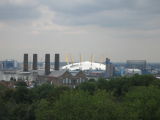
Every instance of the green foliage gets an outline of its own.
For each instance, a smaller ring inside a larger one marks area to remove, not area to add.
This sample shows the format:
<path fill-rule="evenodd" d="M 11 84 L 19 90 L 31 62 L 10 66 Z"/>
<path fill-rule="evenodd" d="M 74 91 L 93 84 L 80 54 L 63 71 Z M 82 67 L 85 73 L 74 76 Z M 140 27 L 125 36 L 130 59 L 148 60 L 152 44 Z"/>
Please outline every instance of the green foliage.
<path fill-rule="evenodd" d="M 133 113 L 137 114 L 139 118 L 139 119 L 146 120 L 159 120 L 160 118 L 160 113 L 159 115 L 160 107 L 160 89 L 159 89 L 156 87 L 151 86 L 149 87 L 137 87 L 133 89 L 133 90 L 128 93 L 127 94 L 125 98 L 123 99 L 125 99 L 125 103 L 128 109 L 129 110 Z"/>
<path fill-rule="evenodd" d="M 47 100 L 52 101 L 52 102 L 58 100 L 61 94 L 62 94 L 66 91 L 70 91 L 70 88 L 62 86 L 60 87 L 53 88 L 55 89 L 46 97 L 48 97 Z"/>
<path fill-rule="evenodd" d="M 92 94 L 96 91 L 97 87 L 95 82 L 83 82 L 85 83 L 81 83 L 78 87 L 78 89 L 86 91 L 90 93 L 91 94 Z"/>
<path fill-rule="evenodd" d="M 113 96 L 110 96 L 107 92 L 103 91 L 97 91 L 93 97 L 92 97 L 91 101 L 93 101 L 93 104 L 90 106 L 94 107 L 92 108 L 93 112 L 92 111 L 93 117 L 93 119 L 96 120 L 120 120 L 124 119 L 122 117 L 123 111 L 124 110 L 120 109 L 120 104 L 114 101 L 112 97 Z"/>
<path fill-rule="evenodd" d="M 36 100 L 47 98 L 54 90 L 54 86 L 49 84 L 43 84 L 40 86 L 36 86 L 35 88 L 31 89 L 32 93 L 33 93 Z"/>
<path fill-rule="evenodd" d="M 155 79 L 155 77 L 151 75 L 136 75 L 130 78 L 130 80 L 132 85 L 137 86 L 150 86 L 148 85 L 152 84 Z"/>
<path fill-rule="evenodd" d="M 11 113 L 11 118 L 9 119 L 14 120 L 35 120 L 34 111 L 33 106 L 29 104 L 16 104 L 12 110 Z"/>
<path fill-rule="evenodd" d="M 54 116 L 53 109 L 52 111 L 52 106 L 47 100 L 44 99 L 40 100 L 40 101 L 37 106 L 37 109 L 35 111 L 36 120 L 53 120 Z"/>
<path fill-rule="evenodd" d="M 90 79 L 87 81 L 91 82 L 95 82 L 95 79 Z"/>
<path fill-rule="evenodd" d="M 136 75 L 132 77 L 124 77 L 114 78 L 107 80 L 101 77 L 98 81 L 92 80 L 81 84 L 75 89 L 71 89 L 67 87 L 55 87 L 49 84 L 45 84 L 28 89 L 24 83 L 18 83 L 16 88 L 7 88 L 3 86 L 0 86 L 0 120 L 160 120 L 160 81 L 154 77 L 150 75 Z"/>
<path fill-rule="evenodd" d="M 16 87 L 27 87 L 27 86 L 26 82 L 22 81 L 19 81 L 15 83 Z"/>
<path fill-rule="evenodd" d="M 8 117 L 8 111 L 6 107 L 6 105 L 2 98 L 0 96 L 0 120 L 9 120 Z"/>
<path fill-rule="evenodd" d="M 101 78 L 99 79 L 98 79 L 97 83 L 97 87 L 98 89 L 107 90 L 109 89 L 109 84 L 108 80 Z"/>
<path fill-rule="evenodd" d="M 87 92 L 81 91 L 76 91 L 78 92 L 70 91 L 72 92 L 67 92 L 62 95 L 59 100 L 55 103 L 54 107 L 55 107 L 54 111 L 55 115 L 55 119 L 60 120 L 81 120 L 86 119 L 86 120 L 90 118 L 91 116 L 91 110 L 93 110 L 89 107 L 91 106 L 89 94 Z"/>
<path fill-rule="evenodd" d="M 118 104 L 114 103 L 109 95 L 104 91 L 97 91 L 94 95 L 90 95 L 88 92 L 82 91 L 70 91 L 72 92 L 67 92 L 60 97 L 59 101 L 56 102 L 54 106 L 55 119 L 58 120 L 107 120 L 105 119 L 114 120 L 120 120 L 122 116 L 121 115 L 119 109 Z"/>
<path fill-rule="evenodd" d="M 6 87 L 0 84 L 0 91 L 7 89 L 6 88 Z"/>
<path fill-rule="evenodd" d="M 31 103 L 32 102 L 32 98 L 31 100 L 32 96 L 30 94 L 29 88 L 28 90 L 26 87 L 19 87 L 16 89 L 15 90 L 13 94 L 13 97 L 15 101 L 15 102 L 19 104 L 20 103 Z"/>

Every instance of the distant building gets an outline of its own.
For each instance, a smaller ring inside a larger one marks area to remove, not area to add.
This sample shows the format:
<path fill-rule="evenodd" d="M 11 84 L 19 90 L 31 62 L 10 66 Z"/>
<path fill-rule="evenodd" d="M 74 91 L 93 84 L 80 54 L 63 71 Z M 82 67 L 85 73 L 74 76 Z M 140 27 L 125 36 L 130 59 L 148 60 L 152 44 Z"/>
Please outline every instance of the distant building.
<path fill-rule="evenodd" d="M 0 70 L 4 69 L 3 68 L 3 63 L 4 62 L 0 61 Z"/>
<path fill-rule="evenodd" d="M 126 69 L 125 71 L 125 75 L 130 76 L 137 74 L 141 75 L 142 73 L 143 72 L 139 69 Z"/>
<path fill-rule="evenodd" d="M 18 76 L 17 80 L 30 81 L 32 81 L 32 76 L 31 72 L 21 72 L 17 73 L 18 75 Z"/>
<path fill-rule="evenodd" d="M 106 67 L 105 69 L 106 66 L 104 64 L 100 63 L 93 62 L 87 61 L 82 61 L 84 62 L 75 63 L 67 65 L 62 67 L 63 70 L 67 70 L 71 73 L 75 73 L 75 74 L 79 72 L 79 71 L 83 71 L 83 72 L 87 77 L 89 79 L 93 79 L 98 80 L 96 79 L 105 77 L 106 69 L 105 71 Z"/>
<path fill-rule="evenodd" d="M 0 67 L 4 70 L 13 70 L 18 69 L 18 62 L 14 60 L 6 60 L 2 62 Z"/>
<path fill-rule="evenodd" d="M 114 65 L 110 62 L 110 59 L 106 58 L 106 77 L 109 78 L 114 76 L 115 69 Z"/>
<path fill-rule="evenodd" d="M 139 69 L 143 71 L 146 70 L 146 66 L 147 64 L 146 60 L 127 60 L 127 66 L 126 67 L 130 69 Z"/>
<path fill-rule="evenodd" d="M 115 67 L 115 71 L 114 75 L 117 76 L 124 76 L 125 74 L 125 67 L 121 66 L 122 67 Z"/>
<path fill-rule="evenodd" d="M 101 63 L 97 63 L 88 61 L 85 61 L 83 62 L 70 64 L 62 67 L 62 69 L 66 69 L 70 71 L 82 71 L 80 70 L 85 71 L 87 71 L 91 70 L 96 71 L 94 70 L 101 71 L 101 70 L 105 71 L 105 65 Z"/>
<path fill-rule="evenodd" d="M 66 70 L 62 70 L 58 71 L 52 71 L 49 75 L 45 75 L 44 72 L 41 71 L 41 74 L 40 72 L 37 78 L 37 82 L 38 84 L 42 84 L 47 82 L 53 84 L 57 86 L 67 86 L 73 88 L 74 88 L 81 83 L 86 81 L 88 80 L 85 74 L 81 71 L 76 74 L 73 74 Z"/>
<path fill-rule="evenodd" d="M 15 86 L 15 82 L 13 81 L 6 81 L 2 80 L 4 81 L 0 81 L 0 85 L 10 88 L 14 88 Z"/>

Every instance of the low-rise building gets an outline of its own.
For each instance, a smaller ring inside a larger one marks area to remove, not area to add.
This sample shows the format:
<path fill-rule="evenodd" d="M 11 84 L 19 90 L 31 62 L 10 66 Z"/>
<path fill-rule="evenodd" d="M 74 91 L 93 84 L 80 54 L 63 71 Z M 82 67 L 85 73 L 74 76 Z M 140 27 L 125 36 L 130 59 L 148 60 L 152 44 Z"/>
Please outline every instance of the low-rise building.
<path fill-rule="evenodd" d="M 15 86 L 15 82 L 13 81 L 6 81 L 2 80 L 1 82 L 0 80 L 0 85 L 5 86 L 3 87 L 14 88 Z"/>
<path fill-rule="evenodd" d="M 36 80 L 37 84 L 40 84 L 47 83 L 54 84 L 56 86 L 67 86 L 72 88 L 76 88 L 75 87 L 83 82 L 87 81 L 88 80 L 85 74 L 86 73 L 84 73 L 81 71 L 77 73 L 75 73 L 73 74 L 66 70 L 61 70 L 57 71 L 53 71 L 48 75 L 46 75 L 41 72 L 37 77 L 37 82 Z"/>
<path fill-rule="evenodd" d="M 139 69 L 126 69 L 125 71 L 125 75 L 130 76 L 137 74 L 142 75 L 142 71 Z"/>

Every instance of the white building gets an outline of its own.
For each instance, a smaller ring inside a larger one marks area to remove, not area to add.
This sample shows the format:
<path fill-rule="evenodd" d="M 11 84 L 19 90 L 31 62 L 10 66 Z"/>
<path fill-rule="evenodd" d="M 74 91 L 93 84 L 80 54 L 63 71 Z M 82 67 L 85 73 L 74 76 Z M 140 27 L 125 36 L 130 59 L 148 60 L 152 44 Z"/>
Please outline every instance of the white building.
<path fill-rule="evenodd" d="M 83 70 L 81 71 L 95 70 L 100 70 L 105 71 L 105 65 L 100 63 L 91 62 L 87 61 L 85 61 L 83 62 L 70 64 L 62 67 L 62 69 L 66 69 L 70 71 L 78 71 Z"/>
<path fill-rule="evenodd" d="M 133 75 L 137 74 L 142 75 L 142 71 L 139 69 L 126 69 L 125 71 L 125 75 L 130 75 L 128 76 Z"/>

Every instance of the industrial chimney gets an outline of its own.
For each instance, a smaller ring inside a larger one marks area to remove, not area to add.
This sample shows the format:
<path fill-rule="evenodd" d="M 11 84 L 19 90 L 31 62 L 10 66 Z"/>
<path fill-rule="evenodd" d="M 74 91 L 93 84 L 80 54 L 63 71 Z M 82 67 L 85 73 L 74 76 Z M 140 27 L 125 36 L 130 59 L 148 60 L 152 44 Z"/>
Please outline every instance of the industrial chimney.
<path fill-rule="evenodd" d="M 46 54 L 45 57 L 45 75 L 49 75 L 50 73 L 50 54 Z"/>
<path fill-rule="evenodd" d="M 23 70 L 24 72 L 28 72 L 28 54 L 24 54 L 23 66 Z"/>
<path fill-rule="evenodd" d="M 37 54 L 33 54 L 33 64 L 32 68 L 33 70 L 37 70 L 37 61 L 38 61 L 37 57 L 38 55 Z"/>
<path fill-rule="evenodd" d="M 60 62 L 59 64 L 60 60 L 60 55 L 59 54 L 55 54 L 55 61 L 54 70 L 59 70 L 59 66 Z"/>

